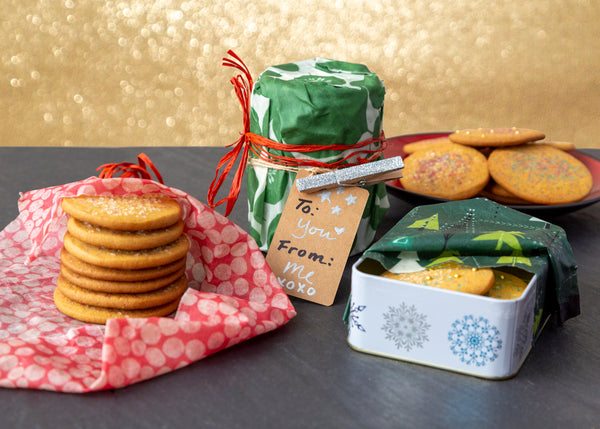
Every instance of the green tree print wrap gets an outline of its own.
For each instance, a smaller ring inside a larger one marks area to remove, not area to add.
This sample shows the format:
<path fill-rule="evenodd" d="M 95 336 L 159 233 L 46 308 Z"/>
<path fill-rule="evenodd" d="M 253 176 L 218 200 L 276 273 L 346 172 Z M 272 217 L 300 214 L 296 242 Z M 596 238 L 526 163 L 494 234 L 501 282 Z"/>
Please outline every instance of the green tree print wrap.
<path fill-rule="evenodd" d="M 559 324 L 580 314 L 579 296 L 576 272 L 577 267 L 571 247 L 563 229 L 550 223 L 482 198 L 416 207 L 365 252 L 364 257 L 378 261 L 385 269 L 390 269 L 403 260 L 410 264 L 416 263 L 423 267 L 450 261 L 474 267 L 516 267 L 531 273 L 540 273 L 548 266 L 547 280 L 540 283 L 544 286 L 538 290 L 536 302 L 536 319 L 540 319 L 542 310 L 544 314 L 556 314 Z"/>
<path fill-rule="evenodd" d="M 272 154 L 301 159 L 315 159 L 321 162 L 332 163 L 352 154 L 353 150 L 327 150 L 327 146 L 335 144 L 351 145 L 381 135 L 385 89 L 380 79 L 363 65 L 317 58 L 309 60 L 270 67 L 261 74 L 255 83 L 251 94 L 250 131 L 277 142 L 294 145 L 323 145 L 323 150 L 306 154 L 267 149 Z M 246 169 L 250 233 L 264 252 L 268 249 L 296 174 L 290 171 L 249 164 Z M 376 230 L 389 206 L 385 184 L 369 186 L 370 197 L 365 208 L 353 247 L 352 253 L 362 252 L 372 242 Z M 365 149 L 378 149 L 378 142 Z"/>

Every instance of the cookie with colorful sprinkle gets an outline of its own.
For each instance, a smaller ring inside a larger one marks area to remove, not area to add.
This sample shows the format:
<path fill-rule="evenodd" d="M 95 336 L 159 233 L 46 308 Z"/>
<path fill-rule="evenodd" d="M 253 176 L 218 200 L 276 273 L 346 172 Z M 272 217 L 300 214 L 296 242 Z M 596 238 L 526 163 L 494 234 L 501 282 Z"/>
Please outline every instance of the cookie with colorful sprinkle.
<path fill-rule="evenodd" d="M 437 145 L 431 148 L 417 151 L 404 159 L 403 177 L 399 180 L 403 187 L 409 191 L 425 195 L 451 200 L 467 199 L 475 196 L 486 186 L 489 180 L 488 164 L 485 155 L 471 147 L 450 143 Z"/>
<path fill-rule="evenodd" d="M 402 273 L 394 273 L 390 271 L 386 271 L 381 274 L 382 277 L 398 280 L 410 283 L 467 293 L 479 295 L 484 295 L 491 289 L 494 283 L 494 274 L 492 269 L 488 268 L 474 268 L 462 265 L 452 262 L 448 262 L 414 272 Z"/>
<path fill-rule="evenodd" d="M 563 204 L 575 202 L 584 198 L 589 194 L 593 183 L 591 173 L 583 163 L 568 153 L 550 146 L 541 144 L 528 144 L 503 148 L 496 148 L 490 155 L 488 159 L 489 172 L 494 181 L 515 196 L 539 204 Z"/>
<path fill-rule="evenodd" d="M 403 149 L 406 154 L 410 154 L 414 153 L 419 150 L 428 149 L 444 144 L 452 143 L 447 135 L 442 137 L 438 137 L 427 139 L 421 140 L 414 142 L 408 143 L 403 146 Z"/>
<path fill-rule="evenodd" d="M 507 300 L 514 299 L 521 297 L 526 288 L 528 283 L 519 277 L 515 275 L 494 269 L 493 271 L 495 279 L 492 288 L 485 295 L 492 298 Z"/>

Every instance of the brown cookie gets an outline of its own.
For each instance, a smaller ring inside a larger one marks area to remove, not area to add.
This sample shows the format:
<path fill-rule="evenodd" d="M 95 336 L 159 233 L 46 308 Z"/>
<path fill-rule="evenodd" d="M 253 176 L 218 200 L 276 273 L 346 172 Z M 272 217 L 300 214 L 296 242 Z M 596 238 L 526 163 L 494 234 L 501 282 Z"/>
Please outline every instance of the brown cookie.
<path fill-rule="evenodd" d="M 442 144 L 431 148 L 417 151 L 404 159 L 403 177 L 399 180 L 403 187 L 409 191 L 430 196 L 452 200 L 468 199 L 475 196 L 485 187 L 489 180 L 488 166 L 486 157 L 474 148 L 456 144 Z"/>
<path fill-rule="evenodd" d="M 166 316 L 177 310 L 179 303 L 179 298 L 173 301 L 157 307 L 135 310 L 127 310 L 98 307 L 81 304 L 70 299 L 63 295 L 57 287 L 54 292 L 54 302 L 59 311 L 64 314 L 77 320 L 88 323 L 105 324 L 108 319 L 119 318 L 137 318 L 160 317 Z"/>
<path fill-rule="evenodd" d="M 138 293 L 156 290 L 166 286 L 174 282 L 185 274 L 185 266 L 171 274 L 158 278 L 142 281 L 133 282 L 123 281 L 114 281 L 100 280 L 80 275 L 70 270 L 63 264 L 61 264 L 60 273 L 62 277 L 71 283 L 82 288 L 98 292 L 115 293 Z"/>
<path fill-rule="evenodd" d="M 507 273 L 494 269 L 495 282 L 491 289 L 486 294 L 486 296 L 499 299 L 504 299 L 506 300 L 519 298 L 523 293 L 527 287 L 528 283 L 513 274 Z"/>
<path fill-rule="evenodd" d="M 544 138 L 545 134 L 539 131 L 528 129 L 512 127 L 513 128 L 483 128 L 459 130 L 449 135 L 449 138 L 452 142 L 470 146 L 484 147 L 487 146 L 510 146 L 540 140 Z"/>
<path fill-rule="evenodd" d="M 408 143 L 403 146 L 403 149 L 406 154 L 411 154 L 419 150 L 428 149 L 443 144 L 452 143 L 446 135 L 445 137 L 439 137 L 417 141 L 416 142 Z"/>
<path fill-rule="evenodd" d="M 384 277 L 411 283 L 472 294 L 483 295 L 487 293 L 494 284 L 494 274 L 491 268 L 474 268 L 451 262 L 448 262 L 419 271 L 407 273 L 393 273 L 389 271 L 385 271 L 382 275 Z"/>
<path fill-rule="evenodd" d="M 496 148 L 489 156 L 488 163 L 490 174 L 495 181 L 509 192 L 520 198 L 539 204 L 562 204 L 576 202 L 586 197 L 590 191 L 593 183 L 591 174 L 585 165 L 567 152 L 542 144 L 528 144 L 504 148 Z"/>
<path fill-rule="evenodd" d="M 145 195 L 123 196 L 92 196 L 84 195 L 76 197 L 64 198 L 61 203 L 62 209 L 71 216 L 79 220 L 107 228 L 122 230 L 146 230 L 164 228 L 172 225 L 181 219 L 182 213 L 181 207 L 177 201 L 162 194 L 154 193 Z"/>
<path fill-rule="evenodd" d="M 526 205 L 533 204 L 532 202 L 518 197 L 512 194 L 502 187 L 493 181 L 489 181 L 491 182 L 481 191 L 479 195 L 494 201 L 499 202 L 503 204 L 516 205 Z"/>
<path fill-rule="evenodd" d="M 180 298 L 187 288 L 187 278 L 183 275 L 179 279 L 167 286 L 153 291 L 137 293 L 107 293 L 94 291 L 82 288 L 70 282 L 60 274 L 57 280 L 57 287 L 63 295 L 75 302 L 86 305 L 98 307 L 129 310 L 145 309 L 164 305 Z"/>
<path fill-rule="evenodd" d="M 85 243 L 80 240 L 75 238 L 67 231 L 65 234 L 63 241 L 64 246 L 69 253 L 87 263 L 104 267 L 130 270 L 143 269 L 166 265 L 185 257 L 189 248 L 189 240 L 183 235 L 173 242 L 166 245 L 151 249 L 135 250 L 127 250 L 111 249 L 95 246 Z"/>
<path fill-rule="evenodd" d="M 67 229 L 73 237 L 77 238 L 86 243 L 98 246 L 116 249 L 127 250 L 134 250 L 147 249 L 161 246 L 169 243 L 177 239 L 183 232 L 184 224 L 181 219 L 174 224 L 164 228 L 146 230 L 126 231 L 106 228 L 86 222 L 81 221 L 73 217 L 69 217 L 67 224 Z"/>
<path fill-rule="evenodd" d="M 554 147 L 555 148 L 561 150 L 567 151 L 571 151 L 576 149 L 576 147 L 575 143 L 571 142 L 548 141 L 547 141 L 543 141 L 541 142 L 537 142 L 533 144 L 543 144 Z"/>
<path fill-rule="evenodd" d="M 110 268 L 100 266 L 87 263 L 73 256 L 63 247 L 60 254 L 61 262 L 61 266 L 64 266 L 71 271 L 77 274 L 94 279 L 118 282 L 137 282 L 154 279 L 170 275 L 186 265 L 186 257 L 179 259 L 169 264 L 143 269 L 130 270 Z"/>

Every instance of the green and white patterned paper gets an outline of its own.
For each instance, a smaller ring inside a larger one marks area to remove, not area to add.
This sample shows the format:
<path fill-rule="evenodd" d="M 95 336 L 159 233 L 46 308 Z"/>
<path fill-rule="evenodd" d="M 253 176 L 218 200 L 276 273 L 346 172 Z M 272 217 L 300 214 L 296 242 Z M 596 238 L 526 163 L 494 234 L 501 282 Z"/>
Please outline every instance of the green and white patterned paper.
<path fill-rule="evenodd" d="M 381 80 L 364 65 L 318 58 L 270 67 L 259 76 L 252 89 L 250 131 L 277 142 L 294 145 L 351 145 L 381 135 L 385 89 Z M 247 170 L 247 185 L 249 212 L 250 233 L 263 251 L 267 250 L 276 228 L 295 177 L 294 172 L 248 164 Z M 377 228 L 389 206 L 385 184 L 369 186 L 370 195 L 356 237 L 352 253 L 362 252 L 372 242 Z M 341 151 L 323 150 L 306 154 L 269 149 L 269 153 L 300 159 L 315 159 L 321 162 L 332 163 L 352 154 L 357 149 L 350 149 Z M 373 150 L 378 148 L 380 143 L 375 143 L 363 149 Z"/>
<path fill-rule="evenodd" d="M 401 264 L 413 271 L 417 267 L 427 267 L 450 261 L 471 267 L 514 267 L 534 274 L 543 272 L 543 268 L 549 266 L 548 280 L 540 283 L 544 285 L 538 292 L 536 304 L 536 320 L 544 320 L 541 311 L 548 315 L 555 313 L 560 324 L 580 313 L 576 261 L 564 230 L 558 226 L 483 198 L 469 199 L 415 207 L 364 253 L 364 257 L 378 261 L 386 269 L 393 269 Z"/>

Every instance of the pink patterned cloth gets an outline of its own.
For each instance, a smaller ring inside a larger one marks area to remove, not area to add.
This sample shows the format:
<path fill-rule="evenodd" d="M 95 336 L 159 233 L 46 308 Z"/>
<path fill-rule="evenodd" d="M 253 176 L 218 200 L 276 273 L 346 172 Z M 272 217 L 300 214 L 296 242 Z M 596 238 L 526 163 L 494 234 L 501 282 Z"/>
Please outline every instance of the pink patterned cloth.
<path fill-rule="evenodd" d="M 122 387 L 178 369 L 218 351 L 282 326 L 297 314 L 253 239 L 238 226 L 182 191 L 146 179 L 126 178 L 101 179 L 93 177 L 82 181 L 24 193 L 19 200 L 19 216 L 0 233 L 0 386 L 12 388 L 28 388 L 80 393 Z M 56 309 L 52 299 L 60 264 L 59 256 L 66 227 L 66 218 L 59 204 L 63 197 L 85 194 L 139 194 L 159 192 L 177 199 L 182 206 L 185 223 L 184 231 L 191 243 L 187 261 L 188 288 L 174 317 L 162 317 L 109 320 L 105 326 L 82 323 L 65 316 Z"/>

